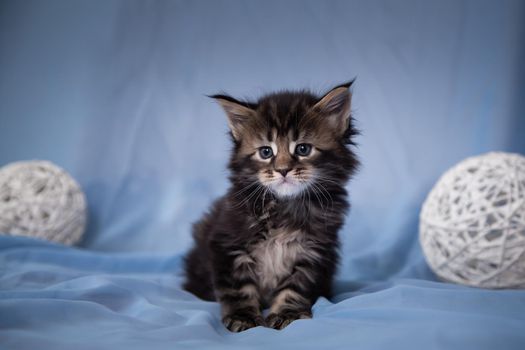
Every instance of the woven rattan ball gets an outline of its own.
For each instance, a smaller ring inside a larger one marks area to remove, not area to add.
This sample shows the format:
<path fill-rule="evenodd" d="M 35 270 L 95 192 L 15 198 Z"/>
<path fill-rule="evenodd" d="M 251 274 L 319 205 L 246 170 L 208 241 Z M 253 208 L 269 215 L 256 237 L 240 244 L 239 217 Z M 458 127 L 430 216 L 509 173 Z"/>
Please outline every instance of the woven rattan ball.
<path fill-rule="evenodd" d="M 71 245 L 79 241 L 83 234 L 85 229 L 87 213 L 85 196 L 77 183 L 62 169 L 48 161 L 26 161 L 8 164 L 0 169 L 0 232 L 5 234 L 31 236 Z"/>
<path fill-rule="evenodd" d="M 444 280 L 478 287 L 495 288 L 525 288 L 525 157 L 517 154 L 502 153 L 497 152 L 466 159 L 447 171 L 439 180 L 424 202 L 420 216 L 420 242 L 427 261 L 435 273 Z"/>

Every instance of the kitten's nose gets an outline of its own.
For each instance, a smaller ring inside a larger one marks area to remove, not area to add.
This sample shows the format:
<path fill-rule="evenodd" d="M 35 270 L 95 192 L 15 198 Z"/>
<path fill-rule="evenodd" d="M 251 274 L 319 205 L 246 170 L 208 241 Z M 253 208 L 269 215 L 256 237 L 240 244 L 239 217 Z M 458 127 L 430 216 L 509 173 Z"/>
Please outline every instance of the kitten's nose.
<path fill-rule="evenodd" d="M 292 170 L 291 168 L 286 168 L 284 169 L 275 169 L 275 171 L 279 172 L 284 178 L 288 172 Z"/>

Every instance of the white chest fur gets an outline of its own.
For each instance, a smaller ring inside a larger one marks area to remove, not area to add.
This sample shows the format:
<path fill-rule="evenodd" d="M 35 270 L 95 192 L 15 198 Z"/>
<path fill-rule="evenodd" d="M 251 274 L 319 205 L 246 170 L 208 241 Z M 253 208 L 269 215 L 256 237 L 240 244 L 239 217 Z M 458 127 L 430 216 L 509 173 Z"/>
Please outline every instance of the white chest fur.
<path fill-rule="evenodd" d="M 278 229 L 269 232 L 268 238 L 260 242 L 256 245 L 250 253 L 250 255 L 255 263 L 255 277 L 258 281 L 259 287 L 263 293 L 273 290 L 281 281 L 292 273 L 295 264 L 299 258 L 312 258 L 317 254 L 309 246 L 308 242 L 303 232 L 299 230 L 293 231 L 282 229 Z"/>

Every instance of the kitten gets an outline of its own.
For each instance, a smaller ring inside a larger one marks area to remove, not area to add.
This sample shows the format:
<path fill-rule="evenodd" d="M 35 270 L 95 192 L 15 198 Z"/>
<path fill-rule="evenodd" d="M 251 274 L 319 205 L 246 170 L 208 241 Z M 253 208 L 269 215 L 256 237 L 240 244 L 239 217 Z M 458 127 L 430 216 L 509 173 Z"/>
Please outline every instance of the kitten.
<path fill-rule="evenodd" d="M 227 95 L 211 96 L 222 106 L 227 115 L 234 147 L 229 162 L 231 186 L 227 194 L 215 202 L 208 213 L 194 225 L 195 246 L 186 257 L 186 282 L 183 288 L 206 300 L 218 300 L 222 307 L 222 321 L 229 330 L 238 332 L 260 325 L 281 329 L 295 320 L 312 317 L 311 307 L 319 296 L 330 297 L 332 281 L 338 261 L 338 231 L 343 223 L 348 207 L 345 185 L 359 163 L 350 147 L 356 134 L 350 114 L 351 99 L 350 82 L 336 87 L 320 97 L 308 92 L 281 92 L 264 96 L 255 103 L 239 101 Z M 266 319 L 262 314 L 263 308 L 270 308 Z"/>

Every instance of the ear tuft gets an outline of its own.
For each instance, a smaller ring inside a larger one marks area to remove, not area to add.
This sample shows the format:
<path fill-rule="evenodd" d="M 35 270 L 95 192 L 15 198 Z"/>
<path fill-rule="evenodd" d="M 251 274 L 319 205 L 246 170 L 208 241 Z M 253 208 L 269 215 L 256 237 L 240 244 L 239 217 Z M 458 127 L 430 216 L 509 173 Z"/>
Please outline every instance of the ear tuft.
<path fill-rule="evenodd" d="M 353 79 L 345 83 L 339 85 L 333 88 L 332 90 L 340 87 L 344 87 L 348 89 L 350 89 L 354 83 L 356 79 L 356 78 Z"/>
<path fill-rule="evenodd" d="M 255 112 L 252 105 L 250 104 L 239 101 L 227 95 L 215 95 L 207 96 L 216 100 L 221 106 L 225 112 L 228 118 L 228 123 L 233 136 L 235 140 L 240 141 L 244 129 L 246 124 L 255 114 Z"/>
<path fill-rule="evenodd" d="M 326 118 L 330 126 L 340 133 L 344 133 L 348 127 L 350 122 L 350 117 L 351 99 L 352 95 L 350 91 L 350 88 L 355 80 L 336 86 L 323 96 L 313 107 L 318 113 L 320 112 Z"/>

